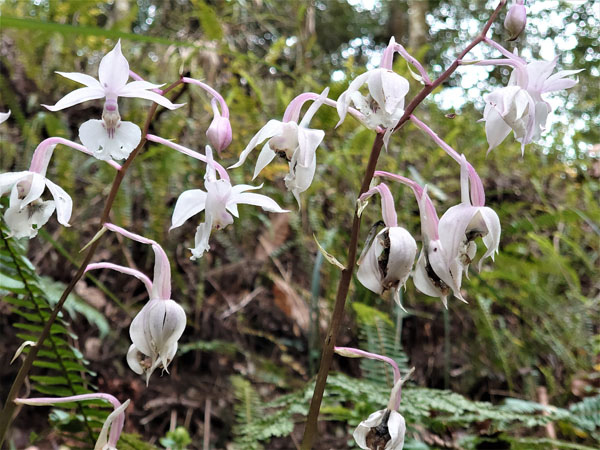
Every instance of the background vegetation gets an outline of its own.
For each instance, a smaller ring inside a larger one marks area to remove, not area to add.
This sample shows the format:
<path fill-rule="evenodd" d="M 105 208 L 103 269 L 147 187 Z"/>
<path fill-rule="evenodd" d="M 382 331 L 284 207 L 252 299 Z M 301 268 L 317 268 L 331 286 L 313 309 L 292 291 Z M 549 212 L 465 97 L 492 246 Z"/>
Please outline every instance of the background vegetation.
<path fill-rule="evenodd" d="M 354 282 L 340 344 L 379 351 L 395 357 L 403 367 L 417 367 L 401 408 L 409 426 L 407 447 L 525 448 L 594 447 L 600 424 L 599 203 L 598 31 L 600 14 L 594 1 L 532 1 L 526 35 L 513 44 L 529 57 L 549 59 L 556 42 L 559 68 L 585 68 L 576 87 L 557 96 L 554 122 L 540 145 L 529 145 L 523 157 L 512 137 L 486 157 L 487 145 L 482 124 L 482 94 L 507 81 L 507 69 L 462 70 L 415 113 L 472 162 L 484 181 L 488 204 L 498 212 L 503 228 L 500 256 L 464 283 L 468 305 L 451 301 L 447 313 L 439 301 L 418 293 L 410 280 L 404 295 L 408 316 Z M 269 166 L 261 177 L 265 192 L 294 211 L 274 217 L 250 207 L 240 209 L 241 219 L 212 237 L 212 251 L 197 263 L 188 260 L 195 227 L 193 221 L 169 233 L 169 220 L 175 200 L 181 191 L 202 186 L 204 165 L 160 146 L 148 145 L 128 173 L 113 211 L 113 222 L 159 241 L 171 257 L 175 297 L 188 312 L 188 324 L 170 375 L 152 377 L 149 388 L 125 365 L 129 323 L 146 299 L 141 283 L 114 272 L 99 272 L 80 282 L 55 336 L 58 343 L 31 378 L 31 395 L 89 389 L 108 392 L 132 402 L 127 415 L 123 448 L 143 448 L 141 441 L 157 446 L 201 448 L 205 434 L 214 448 L 293 448 L 299 440 L 317 366 L 320 343 L 340 273 L 321 258 L 312 236 L 343 262 L 354 203 L 373 135 L 349 119 L 336 130 L 336 110 L 322 108 L 311 124 L 327 131 L 318 155 L 318 172 L 299 212 L 283 183 L 284 163 Z M 391 34 L 426 62 L 432 74 L 440 73 L 486 19 L 494 1 L 343 1 L 289 2 L 281 0 L 55 1 L 6 0 L 0 3 L 0 111 L 12 110 L 11 119 L 1 127 L 1 171 L 26 170 L 34 147 L 49 135 L 76 139 L 80 123 L 101 116 L 101 103 L 92 101 L 55 114 L 42 109 L 73 89 L 73 83 L 53 73 L 57 70 L 96 74 L 99 59 L 120 38 L 131 68 L 152 82 L 170 82 L 185 74 L 204 80 L 224 94 L 231 110 L 234 141 L 221 157 L 232 164 L 253 134 L 270 118 L 280 118 L 287 103 L 299 93 L 331 87 L 330 97 L 337 98 L 354 76 L 375 63 Z M 71 229 L 59 227 L 53 219 L 32 242 L 1 241 L 0 398 L 4 399 L 19 364 L 8 365 L 17 346 L 32 333 L 77 266 L 79 248 L 97 232 L 97 219 L 113 177 L 113 169 L 59 146 L 48 175 L 72 195 L 75 203 Z M 337 358 L 325 401 L 320 448 L 352 448 L 351 431 L 360 420 L 385 405 L 389 384 L 382 366 Z M 378 168 L 411 176 L 429 184 L 440 213 L 459 199 L 459 168 L 420 131 L 409 125 L 395 135 Z M 14 426 L 12 446 L 23 449 L 30 443 L 46 449 L 59 442 L 90 446 L 99 410 L 63 409 L 23 409 Z M 212 113 L 205 94 L 187 85 L 175 95 L 186 106 L 174 112 L 160 111 L 150 131 L 201 151 Z M 146 247 L 110 236 L 96 258 L 152 271 L 153 255 Z M 417 236 L 419 231 L 417 204 L 408 190 L 392 185 L 400 222 Z M 149 103 L 129 98 L 120 104 L 122 117 L 140 124 Z M 253 158 L 245 167 L 232 172 L 233 182 L 249 182 Z M 365 211 L 363 235 L 380 214 L 375 204 Z M 31 285 L 40 307 L 28 303 L 24 283 Z M 406 64 L 397 59 L 395 69 L 410 79 Z M 72 376 L 57 361 L 73 361 Z M 492 31 L 502 41 L 501 18 Z M 496 56 L 484 48 L 479 55 Z"/>

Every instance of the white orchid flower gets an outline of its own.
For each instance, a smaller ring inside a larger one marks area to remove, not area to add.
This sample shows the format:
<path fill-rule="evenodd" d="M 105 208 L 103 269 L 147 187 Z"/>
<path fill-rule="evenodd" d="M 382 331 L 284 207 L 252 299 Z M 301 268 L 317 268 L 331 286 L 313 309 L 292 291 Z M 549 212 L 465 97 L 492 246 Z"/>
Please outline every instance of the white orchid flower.
<path fill-rule="evenodd" d="M 358 280 L 368 289 L 380 295 L 386 290 L 391 290 L 394 300 L 400 308 L 404 309 L 401 303 L 399 294 L 400 288 L 404 286 L 409 276 L 413 266 L 417 250 L 416 242 L 407 230 L 398 226 L 396 213 L 391 193 L 387 185 L 382 183 L 369 190 L 360 197 L 360 202 L 365 202 L 368 198 L 376 193 L 380 193 L 382 213 L 385 228 L 377 234 L 371 243 L 367 243 L 358 261 L 359 267 L 357 273 Z"/>
<path fill-rule="evenodd" d="M 505 60 L 498 60 L 497 64 L 507 64 L 514 67 L 507 87 L 498 89 L 485 96 L 486 106 L 483 119 L 486 123 L 486 134 L 489 146 L 488 152 L 501 143 L 512 130 L 517 141 L 521 143 L 522 153 L 525 145 L 537 140 L 545 129 L 547 117 L 551 111 L 551 105 L 542 98 L 543 94 L 571 88 L 576 84 L 577 80 L 564 78 L 578 73 L 584 70 L 565 70 L 552 74 L 558 60 L 558 56 L 551 61 L 535 61 L 528 64 L 515 54 L 511 54 L 496 43 L 492 44 L 509 58 Z M 492 60 L 481 63 L 494 63 Z"/>
<path fill-rule="evenodd" d="M 68 227 L 73 205 L 71 197 L 59 186 L 45 177 L 50 159 L 57 144 L 66 145 L 87 154 L 91 154 L 86 148 L 78 144 L 62 138 L 53 137 L 42 141 L 35 150 L 32 159 L 29 170 L 18 172 L 12 172 L 0 174 L 0 197 L 10 191 L 9 207 L 4 214 L 4 218 L 10 230 L 10 235 L 19 238 L 32 238 L 36 236 L 40 228 L 46 224 L 56 209 L 58 223 Z M 42 200 L 42 195 L 47 187 L 53 200 Z M 109 164 L 118 169 L 121 167 L 111 160 Z"/>
<path fill-rule="evenodd" d="M 480 271 L 484 258 L 493 257 L 498 252 L 501 230 L 500 220 L 494 210 L 485 206 L 485 196 L 482 183 L 474 169 L 462 154 L 461 175 L 461 203 L 448 209 L 441 217 L 438 225 L 440 240 L 449 257 L 449 266 L 453 279 L 461 279 L 463 272 L 468 274 L 467 269 L 475 256 L 477 249 L 475 239 L 481 237 L 487 249 L 477 265 Z M 469 194 L 469 179 L 471 189 Z"/>
<path fill-rule="evenodd" d="M 105 268 L 114 270 L 134 276 L 143 282 L 149 294 L 149 300 L 132 321 L 129 332 L 132 343 L 127 354 L 127 362 L 131 369 L 138 374 L 145 374 L 147 385 L 153 372 L 160 366 L 168 373 L 168 366 L 175 356 L 180 338 L 186 326 L 186 313 L 178 303 L 171 299 L 171 277 L 170 266 L 167 256 L 161 246 L 152 240 L 128 231 L 111 223 L 105 223 L 105 228 L 118 233 L 132 240 L 151 245 L 155 254 L 155 261 L 153 282 L 144 274 L 134 269 L 106 262 L 90 264 L 86 267 L 86 271 Z"/>
<path fill-rule="evenodd" d="M 11 113 L 10 109 L 7 113 L 0 113 L 0 124 L 4 122 L 10 117 Z"/>
<path fill-rule="evenodd" d="M 129 65 L 121 50 L 120 39 L 113 49 L 103 57 L 99 65 L 98 80 L 86 74 L 68 72 L 56 72 L 61 76 L 85 85 L 86 87 L 78 89 L 66 95 L 53 106 L 43 105 L 51 111 L 57 111 L 89 100 L 106 98 L 103 111 L 102 120 L 89 120 L 82 125 L 79 130 L 79 136 L 83 144 L 99 159 L 106 160 L 110 158 L 119 159 L 127 158 L 133 149 L 139 144 L 141 137 L 141 131 L 138 126 L 130 122 L 121 122 L 118 107 L 118 97 L 135 97 L 150 100 L 172 110 L 183 105 L 174 104 L 154 90 L 162 86 L 141 80 L 133 81 L 127 84 L 130 74 Z"/>
<path fill-rule="evenodd" d="M 402 450 L 404 443 L 406 429 L 405 418 L 396 410 L 400 407 L 401 400 L 402 386 L 415 369 L 413 368 L 403 378 L 399 378 L 395 373 L 394 380 L 394 386 L 390 394 L 390 398 L 386 409 L 377 411 L 373 413 L 365 420 L 360 423 L 354 431 L 353 436 L 356 442 L 361 449 L 372 450 Z M 381 355 L 372 355 L 377 357 L 381 358 Z"/>
<path fill-rule="evenodd" d="M 434 206 L 427 192 L 427 187 L 423 188 L 414 181 L 402 176 L 382 171 L 375 171 L 374 176 L 389 178 L 411 187 L 419 205 L 423 246 L 415 267 L 413 278 L 415 286 L 420 292 L 433 297 L 440 297 L 445 307 L 447 307 L 447 296 L 452 292 L 456 298 L 466 303 L 460 291 L 462 279 L 454 278 L 450 268 L 451 257 L 448 250 L 444 247 L 440 237 L 439 220 Z"/>
<path fill-rule="evenodd" d="M 347 90 L 342 93 L 337 101 L 337 109 L 340 119 L 338 126 L 344 121 L 351 102 L 364 116 L 363 123 L 371 129 L 385 128 L 384 142 L 387 147 L 391 133 L 404 113 L 405 97 L 409 90 L 409 84 L 407 80 L 394 72 L 389 68 L 378 68 L 366 72 L 360 75 L 351 82 Z M 361 94 L 359 90 L 365 83 L 368 88 L 368 95 Z"/>
<path fill-rule="evenodd" d="M 181 104 L 174 104 L 166 98 L 152 90 L 163 86 L 144 81 L 134 81 L 127 83 L 130 74 L 128 62 L 122 53 L 120 39 L 113 49 L 103 57 L 99 65 L 98 74 L 99 80 L 85 74 L 73 72 L 55 72 L 62 76 L 86 86 L 86 87 L 78 89 L 66 95 L 54 105 L 42 105 L 51 111 L 57 111 L 90 100 L 104 98 L 112 105 L 116 105 L 118 97 L 135 97 L 150 100 L 172 110 L 182 106 Z"/>
<path fill-rule="evenodd" d="M 248 204 L 258 206 L 266 211 L 280 213 L 289 212 L 280 208 L 275 201 L 264 195 L 246 192 L 250 190 L 260 189 L 262 185 L 257 187 L 243 184 L 232 186 L 227 172 L 213 161 L 211 147 L 206 145 L 206 157 L 207 167 L 205 177 L 205 191 L 198 189 L 189 190 L 182 193 L 177 200 L 173 214 L 171 229 L 181 226 L 187 220 L 196 214 L 205 211 L 205 220 L 197 228 L 194 248 L 190 249 L 192 253 L 192 260 L 202 257 L 203 253 L 210 250 L 209 239 L 212 229 L 222 229 L 233 222 L 233 216 L 238 217 L 238 204 Z M 219 169 L 220 180 L 217 177 L 217 169 Z M 187 149 L 186 154 L 195 153 Z"/>
<path fill-rule="evenodd" d="M 283 121 L 271 120 L 253 137 L 240 155 L 238 162 L 229 168 L 235 168 L 241 166 L 254 148 L 267 139 L 260 153 L 254 171 L 253 180 L 277 155 L 286 159 L 289 163 L 290 171 L 285 178 L 286 187 L 292 192 L 300 205 L 299 194 L 307 190 L 313 180 L 316 167 L 316 151 L 323 139 L 325 134 L 324 130 L 308 129 L 309 122 L 326 99 L 330 88 L 326 88 L 307 110 L 301 121 L 299 121 L 299 113 L 291 103 L 284 116 Z"/>
<path fill-rule="evenodd" d="M 374 412 L 365 420 L 358 425 L 353 434 L 356 443 L 361 449 L 372 450 L 400 450 L 403 448 L 406 429 L 404 417 L 399 412 L 387 409 Z"/>
<path fill-rule="evenodd" d="M 484 111 L 484 116 L 486 135 L 489 145 L 488 152 L 501 143 L 512 130 L 516 140 L 522 144 L 522 148 L 532 140 L 536 124 L 535 115 L 535 103 L 527 91 L 518 86 L 508 86 L 496 90 L 493 92 L 484 96 L 486 104 Z"/>
<path fill-rule="evenodd" d="M 103 393 L 92 393 L 63 397 L 25 398 L 17 398 L 13 401 L 18 404 L 33 406 L 44 406 L 65 403 L 69 403 L 77 401 L 102 400 L 110 402 L 114 409 L 108 416 L 103 425 L 93 450 L 117 450 L 116 446 L 119 440 L 124 425 L 125 417 L 125 410 L 130 405 L 130 400 L 126 400 L 122 405 L 116 397 L 109 394 Z"/>

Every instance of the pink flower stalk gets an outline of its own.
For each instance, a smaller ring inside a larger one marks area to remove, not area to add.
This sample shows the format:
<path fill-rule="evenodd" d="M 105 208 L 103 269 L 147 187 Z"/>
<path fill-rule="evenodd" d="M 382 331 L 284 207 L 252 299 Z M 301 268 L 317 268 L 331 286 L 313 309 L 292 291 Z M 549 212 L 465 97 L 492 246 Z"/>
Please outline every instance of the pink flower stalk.
<path fill-rule="evenodd" d="M 147 134 L 145 138 L 149 141 L 161 144 L 169 147 L 179 152 L 208 164 L 208 160 L 206 156 L 200 153 L 178 144 L 168 140 L 152 134 Z M 213 160 L 212 164 L 217 172 L 221 178 L 226 180 L 230 180 L 227 170 L 220 164 Z"/>
<path fill-rule="evenodd" d="M 84 394 L 65 397 L 26 398 L 16 398 L 15 403 L 24 405 L 35 406 L 44 406 L 56 404 L 90 400 L 105 400 L 113 405 L 114 410 L 107 418 L 103 425 L 94 448 L 94 450 L 117 450 L 116 446 L 119 440 L 123 427 L 125 419 L 125 409 L 129 406 L 130 400 L 125 401 L 122 405 L 116 397 L 109 394 L 101 393 L 94 393 L 92 394 Z"/>
<path fill-rule="evenodd" d="M 466 303 L 460 291 L 461 279 L 453 277 L 450 266 L 451 258 L 443 244 L 440 235 L 439 220 L 434 206 L 427 192 L 426 188 L 422 188 L 419 184 L 405 177 L 382 171 L 375 171 L 374 176 L 388 178 L 411 187 L 417 200 L 420 211 L 423 246 L 417 262 L 413 278 L 415 285 L 420 292 L 433 297 L 440 297 L 445 307 L 447 307 L 447 297 L 451 290 L 456 298 Z"/>
<path fill-rule="evenodd" d="M 395 42 L 395 37 L 392 36 L 386 49 L 383 54 L 381 63 L 379 67 L 391 70 L 393 69 L 393 55 L 397 52 L 409 63 L 413 65 L 419 71 L 421 80 L 426 85 L 430 85 L 432 82 L 424 68 L 417 59 L 410 55 L 406 49 L 402 45 Z"/>
<path fill-rule="evenodd" d="M 183 333 L 186 323 L 186 314 L 181 306 L 171 299 L 171 278 L 170 265 L 166 254 L 160 245 L 152 240 L 128 231 L 111 223 L 105 223 L 104 228 L 116 232 L 128 238 L 142 243 L 151 245 L 155 254 L 155 261 L 153 282 L 144 274 L 134 269 L 106 262 L 95 263 L 87 266 L 86 271 L 98 269 L 110 269 L 134 276 L 143 282 L 149 294 L 149 301 L 140 311 L 132 321 L 129 332 L 132 342 L 127 355 L 127 361 L 131 369 L 140 375 L 145 374 L 147 385 L 154 370 L 160 366 L 168 373 L 168 366 L 176 354 L 179 339 Z"/>
<path fill-rule="evenodd" d="M 368 198 L 376 193 L 380 193 L 382 213 L 385 228 L 379 232 L 371 242 L 367 242 L 358 261 L 357 278 L 366 288 L 380 295 L 386 290 L 391 290 L 395 302 L 404 310 L 400 300 L 400 288 L 405 285 L 413 265 L 417 250 L 416 242 L 407 230 L 398 226 L 396 213 L 392 195 L 387 185 L 381 183 L 360 196 L 359 202 L 365 202 Z"/>
<path fill-rule="evenodd" d="M 181 77 L 184 83 L 192 84 L 200 87 L 214 97 L 211 101 L 214 117 L 206 133 L 209 140 L 210 145 L 216 149 L 219 154 L 232 142 L 232 131 L 229 116 L 229 109 L 222 95 L 208 85 L 196 79 L 187 77 Z M 217 102 L 220 106 L 221 112 L 217 106 Z"/>
<path fill-rule="evenodd" d="M 510 36 L 508 40 L 511 41 L 516 40 L 525 28 L 527 19 L 526 7 L 524 5 L 524 0 L 516 0 L 510 8 L 507 14 L 505 19 L 504 24 L 505 29 L 509 32 Z"/>
<path fill-rule="evenodd" d="M 4 218 L 10 230 L 10 235 L 19 238 L 26 237 L 30 239 L 36 236 L 39 230 L 49 219 L 56 209 L 58 222 L 68 228 L 73 206 L 72 198 L 62 188 L 46 178 L 46 172 L 55 147 L 59 144 L 65 145 L 87 154 L 92 154 L 89 150 L 81 145 L 63 138 L 53 137 L 42 141 L 34 151 L 29 170 L 18 172 L 12 172 L 0 174 L 0 196 L 10 191 L 10 200 L 9 207 L 4 214 Z M 43 201 L 41 197 L 47 187 L 54 199 Z M 119 171 L 122 167 L 113 161 L 108 161 L 110 165 Z"/>
<path fill-rule="evenodd" d="M 354 358 L 365 357 L 371 359 L 383 361 L 391 365 L 394 372 L 394 385 L 391 391 L 389 401 L 386 409 L 377 411 L 372 414 L 358 425 L 353 434 L 354 439 L 359 447 L 366 450 L 372 449 L 401 450 L 403 446 L 406 427 L 404 417 L 397 411 L 401 402 L 402 386 L 415 369 L 413 369 L 402 379 L 399 369 L 396 362 L 391 358 L 378 354 L 366 352 L 359 349 L 344 347 L 335 347 L 335 352 L 345 357 Z"/>

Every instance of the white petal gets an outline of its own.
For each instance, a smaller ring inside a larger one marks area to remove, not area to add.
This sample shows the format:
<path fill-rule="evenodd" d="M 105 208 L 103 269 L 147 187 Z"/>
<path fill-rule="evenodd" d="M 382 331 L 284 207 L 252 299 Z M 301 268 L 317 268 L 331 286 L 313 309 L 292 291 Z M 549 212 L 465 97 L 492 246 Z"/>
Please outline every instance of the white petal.
<path fill-rule="evenodd" d="M 44 201 L 31 205 L 23 209 L 9 207 L 4 214 L 4 219 L 10 231 L 10 236 L 17 238 L 33 238 L 37 235 L 38 231 L 49 219 L 55 209 L 53 201 Z M 32 213 L 31 207 L 35 207 L 35 212 Z"/>
<path fill-rule="evenodd" d="M 233 165 L 228 168 L 235 168 L 241 166 L 247 157 L 250 153 L 255 147 L 266 139 L 270 138 L 281 132 L 283 128 L 283 122 L 276 120 L 271 120 L 262 127 L 250 141 L 246 147 L 240 155 L 239 161 Z"/>
<path fill-rule="evenodd" d="M 264 145 L 258 157 L 253 176 L 254 180 L 262 170 L 275 158 L 276 154 L 270 147 L 268 140 Z"/>
<path fill-rule="evenodd" d="M 55 202 L 57 214 L 57 219 L 59 223 L 65 226 L 70 226 L 68 222 L 71 216 L 73 204 L 71 197 L 61 187 L 47 179 L 46 178 L 45 182 L 53 197 Z"/>
<path fill-rule="evenodd" d="M 446 293 L 433 283 L 427 272 L 426 265 L 426 258 L 423 250 L 422 250 L 416 265 L 413 275 L 413 281 L 417 289 L 424 294 L 433 297 L 437 297 L 441 298 L 445 305 L 446 302 Z"/>
<path fill-rule="evenodd" d="M 151 337 L 147 328 L 148 314 L 153 304 L 161 300 L 152 299 L 145 304 L 144 306 L 133 319 L 130 325 L 129 332 L 130 337 L 133 343 L 138 350 L 145 355 L 152 358 L 156 356 L 156 355 L 151 342 Z"/>
<path fill-rule="evenodd" d="M 144 371 L 144 369 L 140 363 L 139 359 L 142 355 L 140 351 L 136 348 L 135 344 L 131 344 L 127 353 L 127 362 L 129 366 L 136 374 L 141 375 Z"/>
<path fill-rule="evenodd" d="M 357 273 L 357 278 L 362 285 L 374 293 L 381 295 L 383 291 L 381 270 L 379 269 L 378 259 L 383 250 L 381 240 L 376 237 L 371 243 L 358 268 Z M 384 228 L 378 235 L 385 231 Z"/>
<path fill-rule="evenodd" d="M 124 414 L 125 409 L 129 406 L 130 400 L 127 400 L 110 414 L 108 416 L 102 427 L 101 431 L 99 434 L 98 439 L 95 445 L 94 450 L 105 450 L 108 445 L 108 433 L 113 421 L 115 421 L 119 415 Z"/>
<path fill-rule="evenodd" d="M 26 171 L 19 172 L 9 172 L 0 174 L 0 196 L 11 190 L 12 187 L 20 181 L 30 176 L 32 172 Z"/>
<path fill-rule="evenodd" d="M 115 159 L 126 159 L 132 151 L 136 148 L 141 140 L 141 129 L 134 123 L 126 121 L 120 121 L 115 130 L 114 140 L 118 146 L 118 150 L 111 153 L 111 156 Z"/>
<path fill-rule="evenodd" d="M 432 241 L 429 246 L 428 253 L 429 260 L 431 267 L 437 276 L 448 286 L 452 289 L 454 296 L 465 302 L 460 291 L 462 280 L 460 276 L 454 277 L 450 269 L 451 262 L 444 250 L 445 250 L 439 241 Z"/>
<path fill-rule="evenodd" d="M 407 230 L 401 227 L 391 227 L 388 231 L 388 235 L 390 246 L 387 267 L 387 273 L 383 280 L 384 287 L 395 286 L 403 286 L 410 274 L 416 255 L 417 249 L 417 245 L 414 239 Z"/>
<path fill-rule="evenodd" d="M 56 73 L 66 78 L 74 81 L 84 85 L 87 87 L 97 89 L 102 89 L 100 82 L 93 77 L 89 75 L 81 73 L 73 72 L 63 72 L 57 71 Z"/>
<path fill-rule="evenodd" d="M 404 106 L 404 99 L 409 90 L 409 82 L 403 77 L 391 71 L 384 71 L 381 75 L 382 87 L 385 98 L 385 110 L 389 115 L 399 109 L 403 110 Z"/>
<path fill-rule="evenodd" d="M 481 270 L 483 260 L 489 256 L 494 257 L 494 254 L 498 252 L 499 242 L 500 242 L 501 228 L 499 217 L 491 208 L 483 207 L 479 209 L 488 230 L 488 234 L 483 237 L 483 241 L 487 248 L 486 253 L 481 258 L 478 264 L 478 270 Z"/>
<path fill-rule="evenodd" d="M 366 437 L 370 430 L 375 426 L 379 425 L 386 410 L 380 410 L 373 413 L 365 420 L 360 423 L 354 431 L 353 436 L 358 446 L 362 449 L 368 450 L 366 442 Z"/>
<path fill-rule="evenodd" d="M 259 186 L 255 186 L 244 184 L 238 184 L 240 185 L 236 185 L 232 186 L 231 193 L 234 194 L 238 194 L 251 190 L 257 190 L 262 188 L 263 184 L 257 185 Z"/>
<path fill-rule="evenodd" d="M 440 240 L 443 248 L 448 256 L 450 261 L 457 257 L 461 246 L 466 237 L 466 231 L 467 227 L 479 209 L 466 203 L 461 203 L 450 208 L 444 213 L 440 219 L 438 227 Z"/>
<path fill-rule="evenodd" d="M 135 83 L 139 82 L 133 82 L 118 91 L 118 96 L 123 97 L 132 97 L 145 99 L 150 100 L 170 110 L 174 110 L 184 105 L 182 104 L 174 104 L 169 100 L 165 97 L 155 92 L 141 89 L 135 87 Z M 129 86 L 134 85 L 133 88 Z"/>
<path fill-rule="evenodd" d="M 94 157 L 101 160 L 110 160 L 110 153 L 106 147 L 106 142 L 109 137 L 102 120 L 90 119 L 82 124 L 79 128 L 79 138 L 85 147 L 92 152 Z"/>
<path fill-rule="evenodd" d="M 365 72 L 353 80 L 350 84 L 347 90 L 342 93 L 338 98 L 336 107 L 339 115 L 340 119 L 336 127 L 340 125 L 344 121 L 353 93 L 358 91 L 363 84 L 367 81 L 371 74 L 370 72 Z"/>
<path fill-rule="evenodd" d="M 182 193 L 179 197 L 177 201 L 173 212 L 171 229 L 181 226 L 187 220 L 194 215 L 204 210 L 206 202 L 207 193 L 199 189 L 189 190 Z"/>
<path fill-rule="evenodd" d="M 121 52 L 121 45 L 119 40 L 113 49 L 103 57 L 99 65 L 99 79 L 102 86 L 106 91 L 117 96 L 118 91 L 125 86 L 129 77 L 129 65 L 126 59 Z"/>
<path fill-rule="evenodd" d="M 20 208 L 23 209 L 27 205 L 36 200 L 40 198 L 45 189 L 46 181 L 44 177 L 37 173 L 31 173 L 29 192 L 25 196 L 20 202 Z M 11 207 L 13 201 L 12 194 L 11 196 Z"/>
<path fill-rule="evenodd" d="M 232 197 L 232 201 L 239 204 L 247 204 L 261 207 L 265 211 L 277 213 L 284 213 L 289 211 L 283 209 L 272 199 L 265 195 L 245 192 L 245 193 L 234 194 Z"/>
<path fill-rule="evenodd" d="M 54 105 L 41 105 L 52 111 L 58 111 L 71 106 L 90 100 L 102 98 L 105 96 L 103 89 L 86 87 L 77 89 L 69 93 L 62 98 Z"/>
<path fill-rule="evenodd" d="M 11 113 L 10 109 L 8 112 L 4 113 L 0 113 L 0 124 L 4 122 L 10 117 Z"/>
<path fill-rule="evenodd" d="M 506 123 L 498 111 L 494 108 L 489 108 L 487 116 L 485 116 L 485 125 L 486 137 L 489 145 L 488 152 L 496 147 L 507 137 L 511 130 L 510 126 Z"/>
<path fill-rule="evenodd" d="M 195 260 L 202 257 L 203 253 L 210 250 L 209 239 L 211 233 L 212 227 L 212 217 L 210 214 L 206 214 L 206 221 L 198 226 L 195 236 L 195 246 L 192 250 L 191 248 L 192 254 L 191 260 Z"/>
<path fill-rule="evenodd" d="M 159 355 L 166 354 L 174 342 L 176 342 L 182 335 L 186 325 L 186 315 L 182 307 L 173 300 L 159 300 L 153 304 L 151 309 L 147 312 L 148 324 L 151 338 Z"/>
<path fill-rule="evenodd" d="M 315 157 L 316 151 L 325 136 L 325 132 L 322 130 L 316 130 L 305 128 L 298 128 L 298 135 L 299 153 L 297 159 L 298 163 L 303 166 L 308 167 L 311 165 Z"/>
<path fill-rule="evenodd" d="M 404 442 L 406 427 L 405 420 L 401 414 L 395 411 L 391 411 L 390 416 L 387 423 L 388 427 L 388 431 L 390 435 L 391 439 L 386 445 L 385 450 L 402 450 Z"/>

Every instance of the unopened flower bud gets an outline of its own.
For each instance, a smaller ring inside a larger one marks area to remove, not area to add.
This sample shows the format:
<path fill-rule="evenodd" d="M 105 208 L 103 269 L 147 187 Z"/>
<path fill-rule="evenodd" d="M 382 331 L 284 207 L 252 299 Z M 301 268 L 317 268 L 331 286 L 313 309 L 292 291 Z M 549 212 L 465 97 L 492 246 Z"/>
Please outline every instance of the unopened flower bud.
<path fill-rule="evenodd" d="M 219 111 L 215 100 L 213 100 L 212 105 L 214 113 L 214 117 L 206 133 L 211 146 L 215 148 L 219 154 L 223 150 L 232 142 L 232 131 L 230 122 L 228 117 L 222 116 Z"/>
<path fill-rule="evenodd" d="M 526 13 L 526 9 L 524 5 L 524 0 L 516 0 L 514 4 L 510 8 L 506 16 L 504 23 L 504 28 L 508 31 L 510 35 L 509 40 L 512 41 L 516 39 L 521 34 L 525 27 L 527 18 Z"/>

